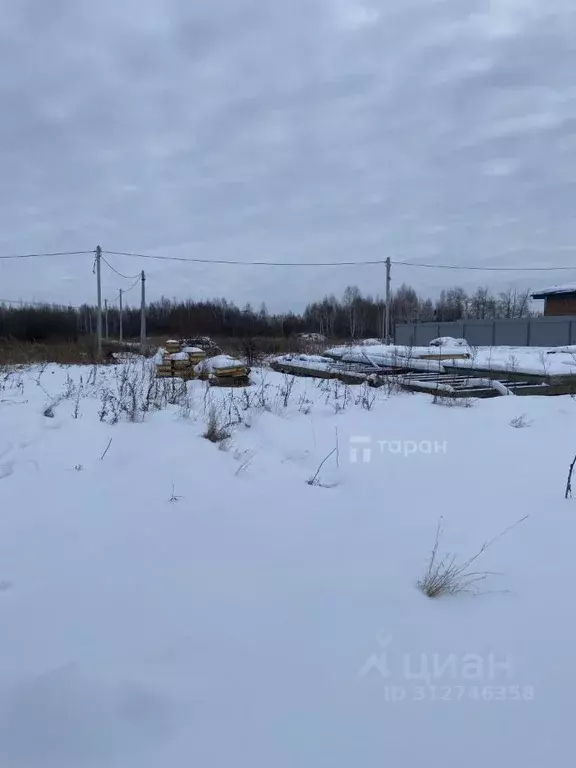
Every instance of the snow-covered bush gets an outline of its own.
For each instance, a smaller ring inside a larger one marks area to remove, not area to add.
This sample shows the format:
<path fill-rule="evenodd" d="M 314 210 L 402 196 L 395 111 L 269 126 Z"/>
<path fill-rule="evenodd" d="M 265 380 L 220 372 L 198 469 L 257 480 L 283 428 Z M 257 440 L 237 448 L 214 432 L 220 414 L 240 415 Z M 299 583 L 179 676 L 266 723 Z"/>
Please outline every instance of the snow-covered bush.
<path fill-rule="evenodd" d="M 527 419 L 525 414 L 520 415 L 514 418 L 510 421 L 510 426 L 517 428 L 525 428 L 530 426 L 531 422 Z"/>
<path fill-rule="evenodd" d="M 212 404 L 209 409 L 206 427 L 203 437 L 214 443 L 222 443 L 230 438 L 230 433 L 228 427 L 224 424 L 220 413 L 214 404 Z"/>
<path fill-rule="evenodd" d="M 296 377 L 292 376 L 285 375 L 284 378 L 283 384 L 280 390 L 280 394 L 282 399 L 282 403 L 284 408 L 288 407 L 293 388 L 295 383 Z"/>
<path fill-rule="evenodd" d="M 447 394 L 441 391 L 436 391 L 432 399 L 433 404 L 449 408 L 459 407 L 462 408 L 469 408 L 473 407 L 475 403 L 475 399 L 471 397 L 455 397 L 449 394 Z"/>
<path fill-rule="evenodd" d="M 372 387 L 365 383 L 360 386 L 360 392 L 358 396 L 355 401 L 355 405 L 360 405 L 364 409 L 370 411 L 375 403 L 376 397 L 376 390 Z"/>

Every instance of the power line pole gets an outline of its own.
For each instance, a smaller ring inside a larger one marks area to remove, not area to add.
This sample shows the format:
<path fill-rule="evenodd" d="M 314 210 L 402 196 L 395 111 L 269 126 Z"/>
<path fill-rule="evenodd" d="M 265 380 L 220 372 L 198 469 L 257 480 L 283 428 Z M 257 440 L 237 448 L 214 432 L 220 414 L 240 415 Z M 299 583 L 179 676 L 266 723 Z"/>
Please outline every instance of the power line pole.
<path fill-rule="evenodd" d="M 119 339 L 121 343 L 123 340 L 123 291 L 121 288 L 119 291 Z"/>
<path fill-rule="evenodd" d="M 104 307 L 105 307 L 104 311 L 105 325 L 104 324 L 105 332 L 104 330 L 105 336 L 103 337 L 107 340 L 109 337 L 108 311 L 108 301 L 106 298 L 104 301 Z"/>
<path fill-rule="evenodd" d="M 101 247 L 98 245 L 96 249 L 96 262 L 97 294 L 97 350 L 98 358 L 100 359 L 102 355 L 102 302 L 101 279 Z"/>
<path fill-rule="evenodd" d="M 141 275 L 141 322 L 140 339 L 141 353 L 144 354 L 146 345 L 146 296 L 145 292 L 146 278 L 144 270 L 142 270 Z"/>
<path fill-rule="evenodd" d="M 385 261 L 386 267 L 386 283 L 385 316 L 385 344 L 389 345 L 391 341 L 390 336 L 390 301 L 391 293 L 390 289 L 391 281 L 391 261 L 389 257 Z"/>

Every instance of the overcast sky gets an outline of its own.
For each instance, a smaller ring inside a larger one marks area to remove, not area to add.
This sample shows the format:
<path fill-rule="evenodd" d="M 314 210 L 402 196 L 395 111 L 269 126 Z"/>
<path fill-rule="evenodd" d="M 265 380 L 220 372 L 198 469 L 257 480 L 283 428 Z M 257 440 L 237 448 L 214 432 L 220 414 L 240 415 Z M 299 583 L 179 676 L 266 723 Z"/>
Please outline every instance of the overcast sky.
<path fill-rule="evenodd" d="M 505 286 L 512 281 L 532 288 L 576 278 L 576 79 L 576 2 L 569 0 L 116 0 L 0 0 L 0 254 L 102 248 L 214 259 L 302 261 L 392 259 L 467 265 L 542 266 L 575 264 L 574 271 L 520 277 L 395 267 L 394 286 L 404 281 L 433 296 L 442 284 Z M 147 269 L 149 296 L 201 297 L 223 295 L 242 303 L 266 301 L 270 308 L 296 307 L 328 291 L 340 293 L 349 282 L 373 293 L 384 292 L 383 267 L 279 269 L 198 265 L 115 258 L 114 265 L 128 274 Z M 89 256 L 23 261 L 0 260 L 0 298 L 57 300 L 75 303 L 94 300 L 92 264 Z M 124 282 L 105 270 L 105 294 L 111 297 Z"/>

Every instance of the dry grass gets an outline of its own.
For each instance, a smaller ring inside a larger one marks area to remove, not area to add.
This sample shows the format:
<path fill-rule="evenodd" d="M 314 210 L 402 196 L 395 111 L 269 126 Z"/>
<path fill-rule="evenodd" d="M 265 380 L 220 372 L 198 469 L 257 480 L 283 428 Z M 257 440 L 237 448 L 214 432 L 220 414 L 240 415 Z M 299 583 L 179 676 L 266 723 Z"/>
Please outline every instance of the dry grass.
<path fill-rule="evenodd" d="M 514 418 L 509 422 L 512 427 L 519 429 L 528 427 L 531 425 L 531 421 L 528 420 L 525 414 L 521 414 L 521 415 Z"/>
<path fill-rule="evenodd" d="M 472 569 L 473 564 L 498 540 L 527 519 L 530 515 L 526 515 L 492 539 L 484 543 L 477 552 L 466 560 L 459 562 L 456 555 L 450 553 L 440 556 L 439 551 L 443 531 L 442 524 L 444 518 L 440 518 L 437 528 L 435 541 L 425 575 L 418 582 L 418 587 L 427 597 L 431 598 L 462 593 L 472 593 L 476 594 L 480 593 L 479 584 L 495 573 L 487 571 L 477 571 Z"/>
<path fill-rule="evenodd" d="M 96 349 L 93 339 L 76 342 L 41 343 L 33 342 L 21 342 L 10 340 L 0 340 L 0 364 L 9 365 L 23 365 L 39 363 L 78 364 L 93 364 L 96 360 Z"/>
<path fill-rule="evenodd" d="M 475 399 L 471 397 L 457 397 L 437 391 L 433 396 L 432 401 L 433 404 L 448 408 L 472 408 L 475 404 Z"/>
<path fill-rule="evenodd" d="M 46 363 L 88 365 L 94 365 L 98 360 L 96 341 L 93 337 L 86 337 L 75 342 L 50 342 L 46 343 L 34 342 L 21 342 L 10 339 L 0 339 L 0 364 L 13 366 Z M 123 344 L 113 340 L 104 340 L 102 362 L 110 362 L 112 353 L 124 351 L 139 353 L 139 345 L 134 342 L 127 342 Z M 154 353 L 155 349 L 150 344 L 145 354 L 148 356 Z"/>
<path fill-rule="evenodd" d="M 209 408 L 208 417 L 205 431 L 202 436 L 210 441 L 210 442 L 222 444 L 230 438 L 230 433 L 226 425 L 223 424 L 220 414 L 214 405 Z"/>
<path fill-rule="evenodd" d="M 341 340 L 331 339 L 321 343 L 314 342 L 295 336 L 288 337 L 255 337 L 251 339 L 225 338 L 215 338 L 216 343 L 220 346 L 224 353 L 236 357 L 251 357 L 253 362 L 260 362 L 264 357 L 288 354 L 322 354 L 325 349 L 345 343 Z"/>

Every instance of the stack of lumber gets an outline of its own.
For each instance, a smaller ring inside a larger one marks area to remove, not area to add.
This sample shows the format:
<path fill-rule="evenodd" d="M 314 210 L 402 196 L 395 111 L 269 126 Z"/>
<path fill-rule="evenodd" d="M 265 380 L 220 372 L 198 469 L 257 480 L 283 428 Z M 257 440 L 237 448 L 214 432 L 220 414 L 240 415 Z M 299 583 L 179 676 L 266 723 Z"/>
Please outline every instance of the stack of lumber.
<path fill-rule="evenodd" d="M 221 354 L 222 350 L 220 348 L 210 337 L 204 336 L 195 337 L 186 339 L 182 342 L 183 346 L 199 348 L 205 352 L 207 356 L 215 356 Z"/>
<path fill-rule="evenodd" d="M 249 378 L 250 369 L 240 361 L 226 355 L 219 355 L 208 358 L 205 350 L 198 346 L 191 345 L 187 342 L 168 340 L 164 349 L 159 349 L 155 359 L 157 377 L 199 378 L 208 380 L 211 385 L 222 386 L 246 386 L 250 383 Z"/>
<path fill-rule="evenodd" d="M 192 366 L 195 366 L 201 362 L 206 358 L 206 352 L 202 349 L 198 347 L 188 346 L 183 346 L 181 352 L 189 356 L 188 357 Z"/>
<path fill-rule="evenodd" d="M 166 342 L 165 349 L 166 353 L 173 354 L 181 352 L 181 343 L 177 340 L 171 339 Z"/>
<path fill-rule="evenodd" d="M 205 360 L 195 367 L 195 371 L 196 375 L 203 379 L 207 379 L 212 386 L 248 386 L 250 383 L 249 377 L 250 369 L 240 361 L 226 355 L 221 355 Z"/>
<path fill-rule="evenodd" d="M 160 360 L 157 359 L 156 366 L 156 375 L 161 378 L 166 377 L 192 378 L 193 374 L 193 367 L 190 358 L 186 353 L 182 352 L 171 353 L 166 350 L 161 353 Z"/>

